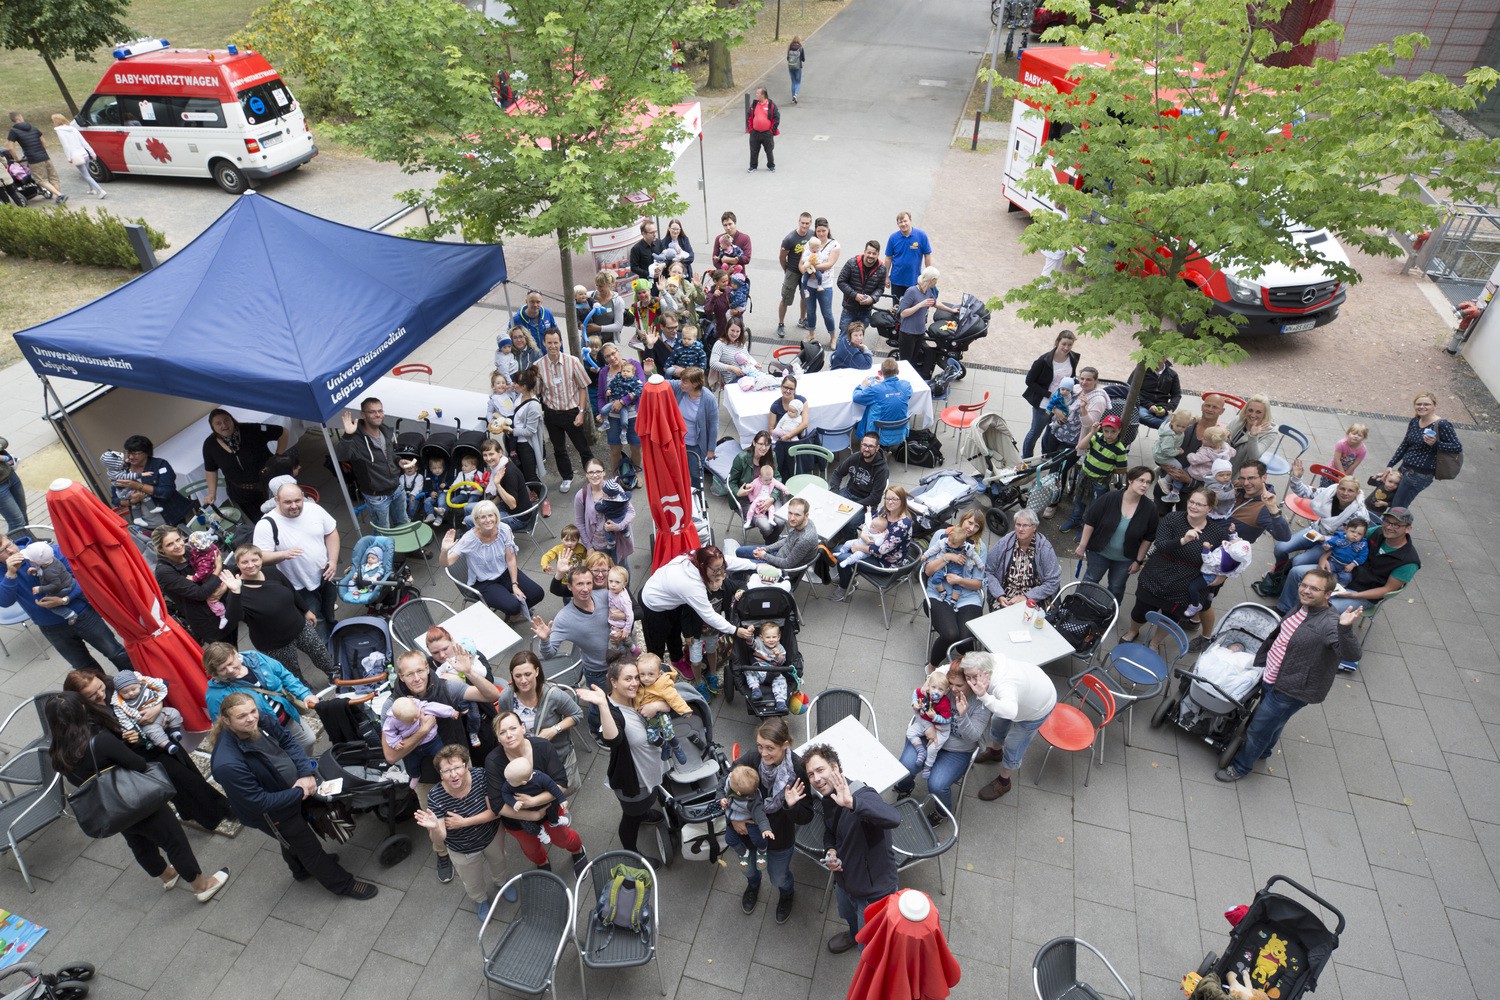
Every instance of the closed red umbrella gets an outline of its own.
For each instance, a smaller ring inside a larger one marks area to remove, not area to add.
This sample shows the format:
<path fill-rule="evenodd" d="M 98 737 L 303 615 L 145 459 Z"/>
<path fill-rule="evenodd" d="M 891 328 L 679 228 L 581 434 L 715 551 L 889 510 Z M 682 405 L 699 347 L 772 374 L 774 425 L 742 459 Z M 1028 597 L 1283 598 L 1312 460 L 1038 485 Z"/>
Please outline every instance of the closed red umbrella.
<path fill-rule="evenodd" d="M 960 979 L 961 970 L 944 939 L 936 909 L 924 893 L 908 889 L 893 894 L 867 907 L 864 926 L 857 936 L 858 943 L 864 946 L 846 1000 L 944 1000 Z"/>
<path fill-rule="evenodd" d="M 649 503 L 656 531 L 652 560 L 653 571 L 680 554 L 698 549 L 700 540 L 693 521 L 690 477 L 685 440 L 685 424 L 671 386 L 661 376 L 652 376 L 647 382 L 638 407 L 636 428 L 641 441 L 642 462 Z"/>
<path fill-rule="evenodd" d="M 210 724 L 206 711 L 206 678 L 202 668 L 202 649 L 185 628 L 167 613 L 164 597 L 150 567 L 134 544 L 123 520 L 88 490 L 76 482 L 57 479 L 47 493 L 47 504 L 58 545 L 69 560 L 73 573 L 89 603 L 120 636 L 136 671 L 168 682 L 167 703 L 182 713 L 187 730 L 207 730 Z"/>

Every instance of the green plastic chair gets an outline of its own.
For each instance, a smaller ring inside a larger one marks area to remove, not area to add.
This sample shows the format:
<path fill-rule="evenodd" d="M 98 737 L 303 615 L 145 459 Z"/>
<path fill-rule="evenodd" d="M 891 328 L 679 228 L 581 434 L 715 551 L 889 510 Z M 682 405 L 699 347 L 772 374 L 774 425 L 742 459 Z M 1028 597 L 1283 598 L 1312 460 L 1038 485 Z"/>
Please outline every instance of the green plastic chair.
<path fill-rule="evenodd" d="M 817 444 L 798 444 L 790 447 L 787 454 L 794 460 L 804 456 L 809 456 L 818 460 L 825 469 L 830 467 L 835 458 L 834 452 Z M 790 477 L 785 485 L 794 496 L 808 485 L 817 485 L 826 489 L 829 485 L 823 476 L 811 473 L 804 473 Z"/>
<path fill-rule="evenodd" d="M 371 525 L 376 534 L 391 538 L 396 553 L 400 555 L 419 555 L 426 561 L 430 561 L 429 545 L 435 540 L 435 533 L 431 525 L 417 520 L 389 528 Z"/>

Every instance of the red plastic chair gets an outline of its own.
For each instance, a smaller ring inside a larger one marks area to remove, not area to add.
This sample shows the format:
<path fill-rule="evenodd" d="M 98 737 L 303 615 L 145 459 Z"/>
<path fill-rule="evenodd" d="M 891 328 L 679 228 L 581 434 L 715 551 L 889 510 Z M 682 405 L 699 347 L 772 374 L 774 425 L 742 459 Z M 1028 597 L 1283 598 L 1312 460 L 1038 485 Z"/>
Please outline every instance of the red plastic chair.
<path fill-rule="evenodd" d="M 772 353 L 773 358 L 784 363 L 789 365 L 791 363 L 789 359 L 800 356 L 802 348 L 799 344 L 789 344 L 775 348 Z"/>
<path fill-rule="evenodd" d="M 1339 469 L 1329 466 L 1321 464 L 1312 464 L 1308 470 L 1314 477 L 1321 477 L 1336 482 L 1343 478 L 1345 474 Z"/>
<path fill-rule="evenodd" d="M 1100 678 L 1092 674 L 1084 674 L 1076 681 L 1071 693 L 1079 699 L 1078 707 L 1062 701 L 1058 703 L 1037 733 L 1049 746 L 1035 780 L 1038 785 L 1052 748 L 1073 752 L 1089 750 L 1089 763 L 1086 769 L 1085 788 L 1090 777 L 1094 746 L 1098 745 L 1102 764 L 1102 734 L 1104 727 L 1115 717 L 1116 705 L 1114 695 Z M 1090 716 L 1090 711 L 1098 719 L 1097 723 Z"/>
<path fill-rule="evenodd" d="M 392 370 L 391 374 L 396 377 L 402 377 L 413 374 L 421 374 L 426 376 L 430 384 L 433 373 L 433 369 L 429 365 L 421 363 L 408 363 L 399 365 Z"/>
<path fill-rule="evenodd" d="M 1231 408 L 1238 412 L 1242 411 L 1245 405 L 1245 399 L 1225 392 L 1215 390 L 1203 393 L 1203 395 L 1215 395 L 1223 400 L 1227 408 Z"/>
<path fill-rule="evenodd" d="M 944 408 L 939 415 L 939 419 L 942 424 L 960 431 L 966 428 L 975 421 L 990 399 L 990 393 L 986 392 L 982 400 L 977 403 L 952 406 Z"/>

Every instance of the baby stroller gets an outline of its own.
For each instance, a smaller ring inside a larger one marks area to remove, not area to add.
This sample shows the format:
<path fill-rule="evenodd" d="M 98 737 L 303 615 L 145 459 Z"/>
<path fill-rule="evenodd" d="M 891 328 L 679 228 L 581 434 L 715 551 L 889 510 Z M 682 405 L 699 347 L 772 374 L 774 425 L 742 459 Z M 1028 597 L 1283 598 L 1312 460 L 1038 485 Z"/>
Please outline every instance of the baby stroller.
<path fill-rule="evenodd" d="M 761 669 L 755 663 L 752 644 L 735 635 L 726 669 L 724 688 L 726 701 L 733 702 L 736 690 L 743 695 L 750 713 L 759 719 L 785 714 L 778 711 L 772 694 L 771 673 L 781 673 L 786 677 L 788 701 L 799 690 L 802 662 L 796 639 L 800 626 L 800 616 L 794 599 L 789 591 L 776 586 L 752 586 L 741 594 L 731 607 L 728 617 L 733 624 L 754 629 L 766 622 L 774 622 L 781 627 L 781 643 L 786 653 L 786 662 L 782 667 L 769 670 L 759 695 L 755 694 L 746 677 L 749 671 Z"/>
<path fill-rule="evenodd" d="M 1256 895 L 1232 931 L 1223 955 L 1210 952 L 1198 969 L 1200 976 L 1215 972 L 1223 983 L 1231 970 L 1241 982 L 1280 1000 L 1297 1000 L 1306 992 L 1315 992 L 1319 976 L 1337 947 L 1346 923 L 1342 912 L 1328 901 L 1287 876 L 1274 874 Z M 1333 915 L 1337 924 L 1331 932 L 1323 919 L 1306 904 L 1271 889 L 1279 881 L 1291 887 Z"/>
<path fill-rule="evenodd" d="M 1010 520 L 1006 512 L 1024 506 L 1039 515 L 1044 508 L 1056 502 L 1062 491 L 1062 474 L 1071 451 L 1066 450 L 1022 462 L 1016 440 L 1000 414 L 987 410 L 960 432 L 959 456 L 973 462 L 990 508 L 985 518 L 989 529 L 1000 536 L 1010 531 Z"/>
<path fill-rule="evenodd" d="M 52 198 L 51 193 L 42 188 L 36 181 L 26 164 L 13 158 L 8 150 L 0 150 L 0 155 L 4 160 L 4 167 L 14 182 L 13 189 L 26 201 L 39 197 Z"/>
<path fill-rule="evenodd" d="M 957 512 L 985 491 L 985 484 L 976 477 L 956 470 L 947 469 L 931 473 L 923 477 L 908 498 L 909 506 L 914 516 L 917 536 L 930 537 L 937 531 L 949 526 Z"/>
<path fill-rule="evenodd" d="M 1246 665 L 1245 653 L 1252 659 L 1263 642 L 1279 628 L 1280 618 L 1272 609 L 1248 601 L 1234 606 L 1219 620 L 1210 641 L 1193 668 L 1173 668 L 1178 681 L 1175 692 L 1170 684 L 1152 718 L 1152 727 L 1160 727 L 1169 719 L 1219 752 L 1219 767 L 1228 767 L 1240 749 L 1261 696 L 1260 670 L 1245 666 L 1237 673 L 1226 664 L 1226 671 L 1208 670 L 1206 661 L 1219 662 L 1219 653 L 1239 654 L 1235 659 Z"/>
<path fill-rule="evenodd" d="M 723 837 L 725 830 L 724 812 L 720 804 L 723 781 L 730 767 L 722 748 L 714 739 L 713 717 L 707 701 L 698 689 L 680 680 L 675 687 L 691 708 L 690 716 L 673 718 L 678 742 L 688 758 L 685 764 L 672 757 L 662 783 L 662 795 L 674 841 L 683 857 L 689 860 L 716 861 L 724 848 Z M 663 857 L 664 864 L 672 859 Z"/>
<path fill-rule="evenodd" d="M 351 816 L 372 811 L 386 824 L 387 835 L 375 849 L 375 856 L 382 867 L 392 867 L 408 857 L 413 847 L 410 836 L 396 833 L 397 824 L 409 818 L 416 806 L 416 798 L 409 784 L 409 777 L 404 767 L 387 763 L 379 746 L 379 726 L 374 729 L 374 744 L 367 741 L 336 744 L 318 758 L 319 775 L 324 782 L 343 779 L 337 791 L 325 797 L 330 806 L 325 823 L 314 822 L 314 829 L 327 839 L 345 843 L 353 834 Z"/>
<path fill-rule="evenodd" d="M 387 678 L 392 660 L 392 645 L 388 620 L 370 615 L 344 619 L 336 623 L 330 634 L 329 645 L 337 676 L 331 679 L 336 687 L 346 689 L 353 688 L 358 695 L 375 693 Z"/>
<path fill-rule="evenodd" d="M 370 613 L 388 617 L 400 605 L 421 593 L 415 588 L 410 570 L 404 563 L 398 568 L 395 564 L 394 544 L 388 536 L 361 536 L 354 547 L 350 569 L 338 583 L 338 598 L 349 606 L 365 606 Z M 379 554 L 379 567 L 372 572 L 367 569 L 366 563 L 372 551 Z"/>

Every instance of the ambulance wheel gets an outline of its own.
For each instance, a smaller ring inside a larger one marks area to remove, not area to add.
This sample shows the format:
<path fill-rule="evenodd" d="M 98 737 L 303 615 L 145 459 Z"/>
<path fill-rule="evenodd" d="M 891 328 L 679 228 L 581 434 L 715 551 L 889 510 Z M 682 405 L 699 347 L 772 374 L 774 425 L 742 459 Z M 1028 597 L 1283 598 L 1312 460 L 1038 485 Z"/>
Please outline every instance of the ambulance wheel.
<path fill-rule="evenodd" d="M 102 160 L 96 156 L 90 159 L 88 165 L 88 170 L 90 175 L 96 182 L 105 183 L 112 181 L 114 175 L 108 166 L 104 164 Z"/>
<path fill-rule="evenodd" d="M 249 179 L 238 167 L 223 159 L 214 161 L 211 167 L 212 178 L 227 193 L 234 195 L 242 194 L 251 187 Z"/>

